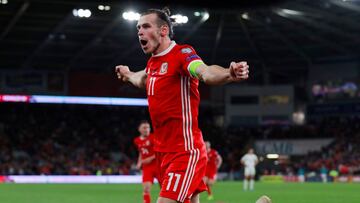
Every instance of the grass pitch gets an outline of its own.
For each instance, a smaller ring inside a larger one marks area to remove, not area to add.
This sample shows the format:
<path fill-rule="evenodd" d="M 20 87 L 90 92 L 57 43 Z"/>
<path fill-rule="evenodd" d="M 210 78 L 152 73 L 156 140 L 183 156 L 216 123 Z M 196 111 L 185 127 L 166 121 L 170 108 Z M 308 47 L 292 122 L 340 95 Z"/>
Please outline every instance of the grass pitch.
<path fill-rule="evenodd" d="M 262 195 L 267 195 L 271 197 L 274 203 L 360 203 L 360 184 L 352 183 L 329 183 L 325 184 L 319 183 L 255 183 L 255 191 L 242 191 L 242 182 L 217 182 L 213 189 L 215 199 L 208 202 L 206 193 L 201 193 L 201 203 L 255 203 L 255 200 Z M 0 202 L 3 203 L 142 203 L 142 186 L 139 184 L 0 184 Z M 154 203 L 159 191 L 158 185 L 154 185 L 152 192 L 152 198 Z"/>

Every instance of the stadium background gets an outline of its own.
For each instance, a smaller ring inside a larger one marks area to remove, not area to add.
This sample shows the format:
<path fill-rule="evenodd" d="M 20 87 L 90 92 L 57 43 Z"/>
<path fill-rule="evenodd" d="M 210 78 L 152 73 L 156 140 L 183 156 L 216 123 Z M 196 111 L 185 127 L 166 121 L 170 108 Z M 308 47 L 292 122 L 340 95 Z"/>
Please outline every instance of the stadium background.
<path fill-rule="evenodd" d="M 360 106 L 359 77 L 360 71 L 360 1 L 330 0 L 311 1 L 307 0 L 249 1 L 240 1 L 235 4 L 225 1 L 210 3 L 203 1 L 190 2 L 184 1 L 130 1 L 0 0 L 0 184 L 0 202 L 56 202 L 64 196 L 53 199 L 36 197 L 43 190 L 52 197 L 53 188 L 66 196 L 71 196 L 71 187 L 78 189 L 75 200 L 70 198 L 69 202 L 137 202 L 141 192 L 141 185 L 66 185 L 64 190 L 53 184 L 35 185 L 18 185 L 10 182 L 108 182 L 139 181 L 133 176 L 140 173 L 134 169 L 137 154 L 131 140 L 137 135 L 136 127 L 139 121 L 149 116 L 145 105 L 136 106 L 133 100 L 126 100 L 126 105 L 112 105 L 111 99 L 128 98 L 145 98 L 144 92 L 117 80 L 114 73 L 114 65 L 126 64 L 138 71 L 145 66 L 147 57 L 141 52 L 136 33 L 135 21 L 129 21 L 124 12 L 140 12 L 147 8 L 169 6 L 173 14 L 186 15 L 189 22 L 175 26 L 175 42 L 191 44 L 206 63 L 227 66 L 231 60 L 247 60 L 250 65 L 251 75 L 248 81 L 219 87 L 201 85 L 200 125 L 205 136 L 220 153 L 224 160 L 219 176 L 220 181 L 214 192 L 220 202 L 252 202 L 258 194 L 269 193 L 279 202 L 301 202 L 301 196 L 311 197 L 303 202 L 357 202 L 360 178 L 360 124 L 359 120 Z M 255 193 L 238 193 L 234 197 L 227 191 L 241 191 L 242 169 L 239 159 L 251 145 L 255 147 L 261 161 L 257 168 L 259 183 Z M 100 199 L 88 200 L 92 190 L 99 191 Z M 326 171 L 330 183 L 322 184 L 321 171 Z M 304 174 L 307 184 L 298 184 L 298 174 Z M 29 191 L 24 200 L 18 199 L 17 193 Z M 128 188 L 134 189 L 126 200 Z M 352 182 L 345 185 L 332 182 Z M 92 180 L 80 179 L 85 175 Z M 44 95 L 53 96 L 43 100 Z M 109 200 L 103 196 L 114 196 Z M 59 179 L 51 179 L 55 174 Z M 84 102 L 89 104 L 70 104 Z"/>

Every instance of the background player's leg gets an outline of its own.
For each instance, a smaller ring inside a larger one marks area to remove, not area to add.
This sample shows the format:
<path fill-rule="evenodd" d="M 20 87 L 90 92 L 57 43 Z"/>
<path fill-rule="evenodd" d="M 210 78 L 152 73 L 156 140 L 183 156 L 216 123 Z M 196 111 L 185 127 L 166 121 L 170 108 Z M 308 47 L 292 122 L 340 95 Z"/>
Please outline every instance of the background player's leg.
<path fill-rule="evenodd" d="M 212 186 L 208 181 L 207 185 L 208 189 L 207 192 L 209 197 L 212 196 L 212 189 L 211 191 Z"/>
<path fill-rule="evenodd" d="M 150 188 L 151 190 L 152 183 L 150 182 L 144 182 L 143 185 L 143 202 L 146 203 L 151 203 Z"/>
<path fill-rule="evenodd" d="M 214 199 L 212 191 L 213 183 L 214 185 L 215 180 L 211 179 L 208 179 L 207 185 L 208 189 L 208 200 L 213 200 Z"/>
<path fill-rule="evenodd" d="M 254 177 L 252 176 L 250 177 L 249 188 L 250 190 L 254 190 Z"/>
<path fill-rule="evenodd" d="M 243 189 L 245 192 L 248 188 L 248 178 L 249 177 L 245 176 L 243 185 Z"/>

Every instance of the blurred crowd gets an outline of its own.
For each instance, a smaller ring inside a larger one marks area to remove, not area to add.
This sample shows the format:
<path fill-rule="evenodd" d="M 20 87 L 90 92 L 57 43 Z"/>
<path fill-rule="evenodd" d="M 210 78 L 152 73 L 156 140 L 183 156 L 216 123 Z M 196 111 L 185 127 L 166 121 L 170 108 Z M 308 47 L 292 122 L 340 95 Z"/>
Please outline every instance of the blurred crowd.
<path fill-rule="evenodd" d="M 137 159 L 137 152 L 133 142 L 134 137 L 138 136 L 137 127 L 139 121 L 150 118 L 146 107 L 101 106 L 81 105 L 54 105 L 36 104 L 28 105 L 12 103 L 1 103 L 0 108 L 0 175 L 87 175 L 134 174 L 138 172 L 135 166 Z M 282 163 L 272 168 L 265 165 L 259 164 L 259 174 L 291 174 L 315 172 L 335 170 L 343 174 L 355 174 L 360 172 L 360 151 L 358 147 L 360 143 L 360 117 L 354 117 L 340 118 L 336 117 L 314 120 L 303 126 L 288 126 L 272 125 L 252 127 L 233 127 L 224 128 L 216 115 L 222 115 L 210 108 L 200 107 L 199 124 L 203 132 L 204 138 L 212 143 L 212 147 L 218 150 L 224 161 L 220 169 L 221 172 L 239 173 L 242 168 L 239 161 L 240 157 L 245 153 L 247 148 L 253 146 L 255 139 L 335 138 L 333 142 L 318 152 L 312 152 L 303 157 L 296 157 L 292 160 Z"/>
<path fill-rule="evenodd" d="M 135 148 L 132 144 L 132 138 L 138 135 L 136 130 L 139 120 L 147 116 L 146 109 L 139 107 L 129 107 L 125 108 L 119 107 L 91 106 L 47 105 L 1 104 L 0 117 L 0 174 L 48 174 L 63 175 L 70 174 L 75 175 L 104 174 L 129 174 L 133 161 L 137 155 Z"/>
<path fill-rule="evenodd" d="M 360 148 L 358 147 L 360 144 L 360 117 L 356 116 L 351 117 L 332 117 L 324 119 L 313 123 L 314 126 L 317 126 L 323 130 L 322 134 L 323 133 L 330 137 L 334 137 L 334 141 L 329 145 L 321 149 L 321 151 L 310 153 L 301 159 L 303 160 L 298 164 L 298 168 L 304 168 L 308 173 L 315 172 L 321 173 L 322 169 L 328 171 L 335 170 L 341 175 L 347 175 L 360 174 Z"/>

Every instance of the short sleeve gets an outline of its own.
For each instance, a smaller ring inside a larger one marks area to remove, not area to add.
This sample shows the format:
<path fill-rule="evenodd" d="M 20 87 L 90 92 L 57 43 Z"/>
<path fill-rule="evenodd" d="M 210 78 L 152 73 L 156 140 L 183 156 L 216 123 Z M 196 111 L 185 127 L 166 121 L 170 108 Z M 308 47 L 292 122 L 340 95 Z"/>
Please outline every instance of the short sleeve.
<path fill-rule="evenodd" d="M 243 160 L 245 159 L 243 155 L 240 160 L 243 161 L 245 161 Z"/>
<path fill-rule="evenodd" d="M 197 55 L 196 51 L 191 46 L 187 45 L 181 47 L 178 54 L 182 67 L 182 71 L 186 73 L 185 74 L 192 77 L 196 77 L 196 75 L 195 71 L 198 66 L 204 63 L 201 58 Z"/>

